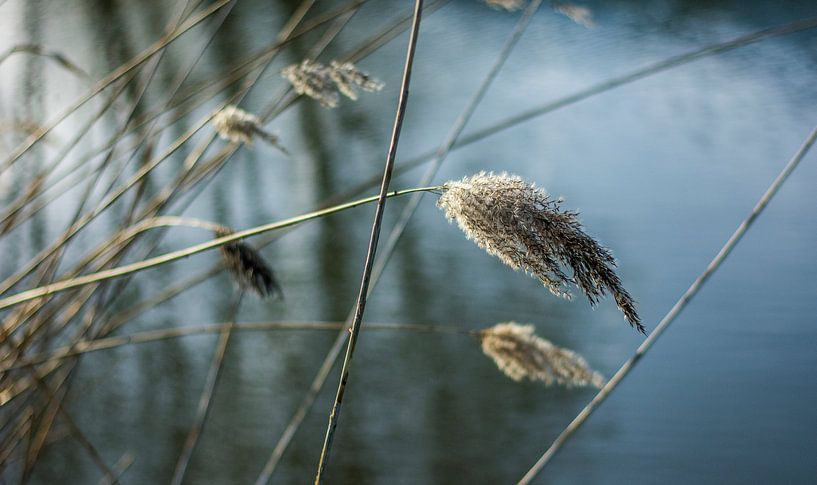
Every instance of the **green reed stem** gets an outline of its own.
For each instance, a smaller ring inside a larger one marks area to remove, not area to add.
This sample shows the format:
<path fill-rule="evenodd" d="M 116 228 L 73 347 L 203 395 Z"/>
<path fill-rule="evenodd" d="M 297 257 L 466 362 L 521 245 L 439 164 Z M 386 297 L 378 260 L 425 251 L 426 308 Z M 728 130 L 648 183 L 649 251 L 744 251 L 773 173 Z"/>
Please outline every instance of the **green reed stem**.
<path fill-rule="evenodd" d="M 51 284 L 31 289 L 0 300 L 0 309 L 6 308 L 41 297 L 89 284 L 114 278 L 162 265 L 180 259 L 247 237 L 290 226 L 380 200 L 381 196 L 377 195 L 297 216 L 291 218 L 241 231 L 156 257 L 119 267 L 61 281 Z M 385 197 L 389 198 L 417 192 L 442 190 L 442 186 L 434 186 L 400 190 L 387 193 Z"/>

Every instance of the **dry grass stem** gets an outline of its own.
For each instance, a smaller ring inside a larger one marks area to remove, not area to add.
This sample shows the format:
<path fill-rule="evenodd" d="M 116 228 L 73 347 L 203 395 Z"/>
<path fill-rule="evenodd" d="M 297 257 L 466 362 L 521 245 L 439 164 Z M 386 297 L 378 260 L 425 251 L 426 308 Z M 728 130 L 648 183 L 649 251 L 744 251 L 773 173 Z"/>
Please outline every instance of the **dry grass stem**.
<path fill-rule="evenodd" d="M 272 270 L 259 252 L 243 241 L 239 240 L 220 246 L 220 251 L 226 266 L 241 289 L 250 289 L 263 298 L 278 295 L 283 297 L 283 292 Z M 230 235 L 233 231 L 225 228 L 214 232 L 218 238 Z"/>
<path fill-rule="evenodd" d="M 341 63 L 333 61 L 327 66 L 307 59 L 298 64 L 293 64 L 282 70 L 282 76 L 290 82 L 297 93 L 306 95 L 320 102 L 323 106 L 331 108 L 337 107 L 342 94 L 353 100 L 357 100 L 356 87 L 368 91 L 379 91 L 384 87 L 383 83 L 358 70 L 350 61 Z"/>
<path fill-rule="evenodd" d="M 525 379 L 544 382 L 548 386 L 554 383 L 568 387 L 593 386 L 600 389 L 604 383 L 602 375 L 592 370 L 582 356 L 570 350 L 556 346 L 550 342 L 535 335 L 533 325 L 521 325 L 510 322 L 498 324 L 482 331 L 479 336 L 484 354 L 494 360 L 500 370 L 513 380 L 518 381 Z"/>
<path fill-rule="evenodd" d="M 610 251 L 584 232 L 575 212 L 560 209 L 561 200 L 554 200 L 543 190 L 514 175 L 481 172 L 473 176 L 446 183 L 438 204 L 449 220 L 455 220 L 468 238 L 512 268 L 523 271 L 536 278 L 555 295 L 570 298 L 568 284 L 575 284 L 594 306 L 606 292 L 611 293 L 626 319 L 643 334 L 644 329 L 637 314 L 633 300 L 614 271 L 616 263 Z M 572 275 L 566 274 L 566 268 L 570 268 Z"/>
<path fill-rule="evenodd" d="M 88 78 L 88 74 L 75 63 L 69 60 L 67 56 L 57 51 L 49 49 L 39 44 L 19 44 L 12 47 L 0 55 L 0 64 L 13 54 L 20 53 L 25 53 L 44 57 L 52 60 L 65 69 L 82 78 Z"/>
<path fill-rule="evenodd" d="M 377 203 L 358 295 L 352 320 L 346 354 L 342 366 L 339 384 L 332 408 L 314 482 L 317 485 L 323 483 L 324 475 L 338 422 L 339 416 L 350 374 L 350 366 L 359 334 L 368 294 L 374 260 L 379 239 L 385 206 L 397 152 L 397 148 L 404 120 L 409 91 L 410 81 L 423 7 L 423 0 L 415 0 L 413 14 L 396 113 L 384 169 L 379 198 Z"/>

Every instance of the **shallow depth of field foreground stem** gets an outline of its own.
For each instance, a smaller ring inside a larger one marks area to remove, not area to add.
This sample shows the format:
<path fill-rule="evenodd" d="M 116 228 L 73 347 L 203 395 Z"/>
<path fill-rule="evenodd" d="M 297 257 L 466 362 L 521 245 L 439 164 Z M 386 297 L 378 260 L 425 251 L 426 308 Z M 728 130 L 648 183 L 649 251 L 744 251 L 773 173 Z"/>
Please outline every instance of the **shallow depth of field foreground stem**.
<path fill-rule="evenodd" d="M 326 434 L 317 469 L 315 484 L 321 483 L 329 455 L 349 374 L 349 369 L 355 346 L 359 333 L 366 302 L 369 284 L 382 222 L 383 213 L 393 169 L 400 134 L 404 118 L 415 51 L 422 12 L 423 0 L 416 0 L 402 80 L 400 95 L 382 181 L 380 195 L 376 209 L 359 293 L 357 301 L 345 358 L 343 364 L 338 389 L 329 418 Z"/>

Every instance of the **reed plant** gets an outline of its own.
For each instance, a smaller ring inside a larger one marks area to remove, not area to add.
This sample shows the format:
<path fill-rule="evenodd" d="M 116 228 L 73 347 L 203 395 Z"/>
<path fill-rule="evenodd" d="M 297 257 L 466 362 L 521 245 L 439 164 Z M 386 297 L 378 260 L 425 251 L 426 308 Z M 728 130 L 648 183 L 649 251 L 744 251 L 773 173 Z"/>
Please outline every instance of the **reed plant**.
<path fill-rule="evenodd" d="M 42 122 L 2 122 L 17 144 L 0 159 L 0 175 L 17 178 L 0 211 L 0 239 L 8 250 L 23 231 L 52 210 L 73 204 L 73 210 L 63 211 L 52 239 L 32 246 L 21 262 L 4 270 L 0 287 L 0 481 L 30 482 L 46 447 L 62 429 L 80 445 L 108 483 L 117 483 L 135 458 L 124 449 L 118 463 L 108 463 L 65 404 L 83 357 L 91 352 L 206 333 L 219 334 L 191 427 L 178 454 L 171 482 L 183 483 L 204 430 L 234 332 L 301 330 L 337 331 L 336 337 L 315 377 L 277 442 L 270 443 L 269 460 L 259 466 L 258 484 L 268 483 L 340 356 L 344 355 L 341 373 L 317 465 L 316 484 L 326 480 L 329 465 L 337 427 L 359 335 L 367 331 L 414 332 L 433 338 L 450 335 L 470 338 L 476 359 L 480 350 L 508 379 L 569 387 L 596 387 L 601 392 L 522 480 L 531 481 L 596 406 L 600 404 L 723 260 L 817 137 L 813 134 L 778 181 L 688 295 L 610 382 L 591 366 L 595 356 L 582 356 L 539 334 L 542 323 L 529 324 L 470 322 L 447 325 L 414 322 L 376 323 L 364 320 L 366 303 L 423 197 L 436 196 L 440 224 L 455 222 L 466 237 L 510 268 L 529 274 L 554 296 L 568 298 L 577 290 L 595 307 L 608 294 L 634 330 L 646 334 L 633 297 L 618 274 L 614 254 L 586 231 L 577 214 L 532 182 L 510 174 L 483 171 L 435 184 L 438 171 L 450 152 L 550 112 L 672 68 L 765 39 L 817 27 L 813 18 L 758 32 L 661 61 L 528 110 L 466 135 L 464 129 L 543 1 L 484 0 L 487 5 L 509 12 L 524 9 L 495 61 L 437 148 L 414 159 L 398 160 L 397 150 L 408 104 L 415 52 L 423 50 L 421 21 L 444 6 L 448 0 L 421 1 L 343 53 L 328 59 L 327 50 L 368 0 L 352 0 L 317 12 L 315 0 L 301 0 L 269 45 L 239 57 L 216 78 L 192 79 L 199 63 L 237 4 L 236 0 L 181 1 L 158 39 L 103 76 L 94 76 L 69 53 L 34 44 L 19 44 L 0 53 L 0 63 L 13 56 L 37 56 L 74 75 L 87 85 L 84 93 L 62 110 Z M 301 155 L 269 125 L 294 106 L 308 104 L 340 111 L 362 96 L 382 96 L 384 73 L 367 73 L 358 67 L 365 58 L 408 31 L 409 36 L 395 116 L 382 177 L 363 177 L 349 191 L 328 194 L 315 210 L 241 230 L 231 221 L 209 221 L 181 215 L 231 163 L 239 149 L 254 150 L 253 141 L 264 140 L 295 164 Z M 285 321 L 238 322 L 242 302 L 251 298 L 279 297 L 275 304 L 287 305 L 275 261 L 263 252 L 266 246 L 303 225 L 368 204 L 376 207 L 357 297 L 346 320 L 323 322 Z M 139 316 L 223 272 L 236 283 L 222 322 L 118 333 L 136 326 Z M 218 262 L 145 298 L 126 299 L 139 273 L 214 249 L 219 253 Z M 201 34 L 201 45 L 182 67 L 170 64 L 170 46 L 193 31 Z M 378 249 L 387 200 L 411 197 L 382 247 Z M 591 10 L 580 5 L 552 2 L 551 9 L 588 28 L 595 25 Z M 201 229 L 212 235 L 193 245 L 163 252 L 164 244 L 179 246 L 174 237 L 180 227 Z M 428 168 L 415 187 L 393 190 L 392 178 L 423 163 Z M 278 82 L 266 105 L 250 106 L 251 94 L 261 80 Z M 62 141 L 54 133 L 68 125 L 77 128 L 70 139 Z M 170 87 L 157 84 L 163 68 L 174 72 Z M 295 62 L 279 68 L 274 64 L 282 53 Z M 91 134 L 102 127 L 107 136 L 100 144 Z M 294 47 L 306 38 L 314 42 L 305 52 Z M 107 235 L 99 228 L 105 222 L 113 227 Z M 379 185 L 379 194 L 362 197 Z"/>

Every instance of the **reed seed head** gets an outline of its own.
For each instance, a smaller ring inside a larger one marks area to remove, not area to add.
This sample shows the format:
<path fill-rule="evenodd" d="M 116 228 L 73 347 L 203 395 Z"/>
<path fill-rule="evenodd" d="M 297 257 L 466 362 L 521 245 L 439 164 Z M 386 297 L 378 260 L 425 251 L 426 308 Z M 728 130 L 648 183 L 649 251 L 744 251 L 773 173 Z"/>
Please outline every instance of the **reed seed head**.
<path fill-rule="evenodd" d="M 513 380 L 520 381 L 526 378 L 533 381 L 540 381 L 548 385 L 556 384 L 572 387 L 593 386 L 600 389 L 604 383 L 602 375 L 590 368 L 582 356 L 570 350 L 556 346 L 550 342 L 535 335 L 533 325 L 522 325 L 512 322 L 498 324 L 480 332 L 479 336 L 484 354 L 494 360 L 499 369 Z"/>
<path fill-rule="evenodd" d="M 356 86 L 368 92 L 379 91 L 384 87 L 383 83 L 358 70 L 353 64 L 348 62 L 342 63 L 332 61 L 330 64 L 330 76 L 341 93 L 353 100 L 357 100 Z"/>
<path fill-rule="evenodd" d="M 220 251 L 227 267 L 240 288 L 248 288 L 263 298 L 276 295 L 283 296 L 283 292 L 272 270 L 260 253 L 249 245 L 240 240 L 220 246 Z M 231 229 L 224 228 L 216 231 L 216 237 L 223 237 L 232 233 Z"/>
<path fill-rule="evenodd" d="M 584 232 L 575 212 L 561 210 L 561 199 L 554 200 L 542 189 L 525 182 L 517 176 L 481 172 L 475 175 L 444 184 L 443 192 L 437 204 L 445 213 L 450 222 L 455 220 L 468 238 L 515 270 L 521 270 L 536 278 L 556 296 L 572 298 L 568 288 L 570 284 L 577 286 L 594 306 L 607 291 L 612 295 L 624 316 L 639 332 L 646 333 L 635 310 L 635 302 L 623 286 L 614 270 L 616 263 L 610 251 Z"/>
<path fill-rule="evenodd" d="M 237 143 L 241 142 L 251 144 L 256 136 L 260 137 L 286 153 L 286 151 L 280 144 L 277 136 L 263 129 L 261 120 L 256 116 L 230 104 L 218 112 L 212 119 L 212 123 L 216 131 L 221 138 Z"/>
<path fill-rule="evenodd" d="M 339 100 L 339 94 L 335 91 L 333 82 L 326 67 L 318 63 L 315 63 L 307 59 L 298 64 L 294 64 L 287 67 L 282 70 L 282 76 L 290 82 L 298 94 L 306 95 L 320 102 L 322 106 L 333 108 L 337 107 Z"/>
<path fill-rule="evenodd" d="M 255 131 L 260 125 L 260 121 L 256 116 L 230 104 L 218 112 L 212 119 L 212 123 L 215 129 L 221 138 L 231 141 L 236 142 L 252 143 L 253 138 Z"/>
<path fill-rule="evenodd" d="M 515 11 L 521 9 L 525 4 L 525 0 L 484 0 L 486 4 L 493 8 L 498 9 L 503 9 L 507 11 Z"/>
<path fill-rule="evenodd" d="M 586 7 L 576 5 L 567 3 L 558 3 L 553 5 L 553 9 L 572 20 L 576 23 L 582 25 L 587 28 L 591 28 L 595 26 L 592 10 Z"/>
<path fill-rule="evenodd" d="M 306 95 L 320 102 L 323 106 L 331 108 L 337 107 L 342 94 L 353 100 L 357 100 L 356 87 L 368 91 L 379 91 L 384 87 L 383 83 L 358 70 L 352 63 L 348 62 L 341 63 L 333 61 L 327 66 L 307 59 L 298 64 L 291 65 L 282 70 L 282 76 L 290 82 L 297 93 Z"/>

